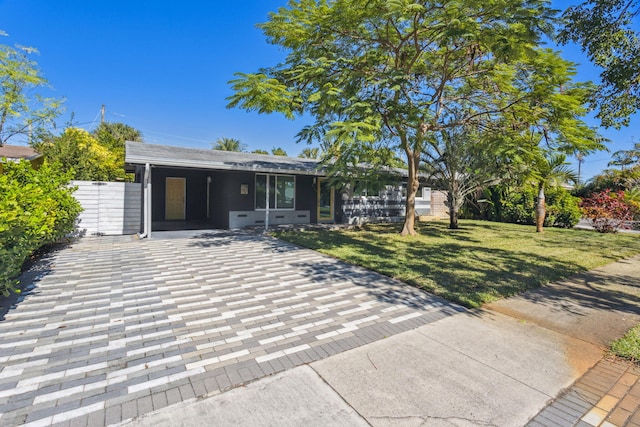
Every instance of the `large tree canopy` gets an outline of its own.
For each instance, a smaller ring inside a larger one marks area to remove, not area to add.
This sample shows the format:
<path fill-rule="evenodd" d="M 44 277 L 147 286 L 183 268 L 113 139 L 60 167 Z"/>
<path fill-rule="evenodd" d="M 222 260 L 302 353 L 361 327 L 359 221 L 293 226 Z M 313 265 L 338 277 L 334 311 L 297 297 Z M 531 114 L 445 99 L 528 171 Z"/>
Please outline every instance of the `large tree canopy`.
<path fill-rule="evenodd" d="M 629 117 L 640 108 L 640 0 L 587 0 L 579 5 L 570 7 L 564 13 L 565 26 L 560 35 L 560 41 L 565 43 L 572 41 L 582 45 L 584 51 L 592 62 L 602 69 L 600 87 L 591 96 L 591 104 L 598 112 L 597 116 L 605 127 L 617 127 L 629 124 Z"/>
<path fill-rule="evenodd" d="M 47 86 L 48 82 L 42 75 L 35 61 L 30 58 L 31 54 L 37 53 L 36 49 L 24 47 L 13 48 L 9 46 L 0 44 L 0 147 L 10 139 L 19 135 L 37 134 L 42 128 L 51 123 L 60 113 L 61 100 L 45 97 L 38 91 Z M 0 36 L 5 35 L 1 30 Z"/>
<path fill-rule="evenodd" d="M 548 70 L 543 57 L 557 54 L 537 49 L 542 33 L 551 30 L 554 14 L 545 0 L 506 0 L 497 2 L 482 0 L 421 0 L 291 0 L 288 6 L 270 15 L 270 20 L 260 26 L 270 42 L 284 47 L 289 52 L 285 62 L 254 74 L 239 73 L 231 83 L 235 92 L 228 105 L 266 113 L 279 112 L 290 118 L 305 111 L 310 112 L 316 121 L 301 132 L 300 138 L 308 141 L 317 137 L 330 146 L 326 151 L 339 163 L 344 153 L 352 160 L 354 152 L 377 151 L 380 141 L 405 153 L 408 171 L 406 216 L 402 234 L 414 234 L 415 197 L 418 187 L 419 164 L 427 142 L 444 130 L 480 127 L 506 117 L 505 113 L 519 114 L 516 107 L 536 95 L 529 83 L 538 84 L 535 76 L 539 69 Z M 562 87 L 556 87 L 550 92 L 561 91 Z"/>

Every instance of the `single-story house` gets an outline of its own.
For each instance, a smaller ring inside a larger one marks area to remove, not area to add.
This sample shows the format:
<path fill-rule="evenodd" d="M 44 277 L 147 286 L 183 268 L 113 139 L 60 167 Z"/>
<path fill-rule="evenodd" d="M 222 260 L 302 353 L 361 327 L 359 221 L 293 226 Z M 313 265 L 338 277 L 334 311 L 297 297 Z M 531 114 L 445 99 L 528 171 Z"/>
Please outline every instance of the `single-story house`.
<path fill-rule="evenodd" d="M 3 144 L 5 145 L 0 146 L 0 159 L 5 159 L 12 162 L 18 162 L 21 160 L 29 160 L 33 166 L 37 168 L 41 165 L 44 159 L 42 155 L 34 150 L 32 147 L 11 145 Z M 0 165 L 0 173 L 2 172 L 2 168 Z"/>
<path fill-rule="evenodd" d="M 145 231 L 175 229 L 202 228 L 219 228 L 228 229 L 257 226 L 335 222 L 340 199 L 335 197 L 334 191 L 316 160 L 279 156 L 166 146 L 132 142 L 127 142 L 125 160 L 127 171 L 136 173 L 136 182 L 140 182 L 143 188 L 143 223 L 152 225 L 151 230 L 145 227 Z"/>
<path fill-rule="evenodd" d="M 147 236 L 151 231 L 212 228 L 231 229 L 255 226 L 267 227 L 279 225 L 354 222 L 367 215 L 379 219 L 401 218 L 404 214 L 404 190 L 401 184 L 384 192 L 380 197 L 347 198 L 344 194 L 338 194 L 331 185 L 326 172 L 317 160 L 258 154 L 199 149 L 131 142 L 126 142 L 125 165 L 127 171 L 135 174 L 135 182 L 142 186 L 141 232 Z"/>

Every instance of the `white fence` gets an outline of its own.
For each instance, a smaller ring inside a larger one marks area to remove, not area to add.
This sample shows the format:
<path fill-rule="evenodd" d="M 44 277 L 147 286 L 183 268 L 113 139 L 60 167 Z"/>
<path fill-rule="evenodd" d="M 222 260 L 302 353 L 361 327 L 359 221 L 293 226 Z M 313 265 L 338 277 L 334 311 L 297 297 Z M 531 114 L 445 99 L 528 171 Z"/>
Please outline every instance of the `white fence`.
<path fill-rule="evenodd" d="M 87 235 L 111 235 L 134 234 L 140 231 L 142 202 L 141 187 L 140 183 L 72 181 L 71 185 L 77 187 L 74 195 L 84 209 L 79 218 L 78 231 Z"/>

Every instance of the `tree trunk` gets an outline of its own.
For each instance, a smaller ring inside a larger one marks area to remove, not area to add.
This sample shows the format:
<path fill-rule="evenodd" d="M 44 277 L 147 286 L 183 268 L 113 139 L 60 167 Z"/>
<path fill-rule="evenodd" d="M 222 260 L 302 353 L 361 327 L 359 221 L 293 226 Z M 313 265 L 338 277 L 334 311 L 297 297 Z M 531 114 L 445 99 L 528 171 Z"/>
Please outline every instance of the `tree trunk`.
<path fill-rule="evenodd" d="M 450 209 L 449 214 L 450 221 L 449 228 L 450 229 L 457 229 L 459 228 L 458 221 L 458 214 L 456 210 Z"/>
<path fill-rule="evenodd" d="M 404 224 L 400 234 L 403 236 L 409 235 L 413 236 L 417 234 L 414 227 L 415 223 L 415 198 L 419 187 L 418 172 L 420 154 L 406 149 L 408 162 L 408 176 L 406 202 L 406 211 Z"/>
<path fill-rule="evenodd" d="M 458 222 L 458 203 L 455 196 L 454 191 L 450 190 L 447 195 L 448 202 L 449 206 L 449 218 L 450 220 L 449 229 L 459 229 Z"/>
<path fill-rule="evenodd" d="M 540 233 L 543 232 L 543 228 L 544 222 L 546 215 L 546 206 L 544 190 L 544 186 L 542 183 L 539 187 L 538 199 L 536 209 L 536 232 Z"/>

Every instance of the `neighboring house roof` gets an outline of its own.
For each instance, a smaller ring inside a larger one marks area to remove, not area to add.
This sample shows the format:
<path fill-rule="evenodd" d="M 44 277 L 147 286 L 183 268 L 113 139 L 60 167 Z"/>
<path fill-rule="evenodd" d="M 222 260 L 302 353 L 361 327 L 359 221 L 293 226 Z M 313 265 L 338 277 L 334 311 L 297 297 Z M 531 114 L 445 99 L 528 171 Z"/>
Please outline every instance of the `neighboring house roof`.
<path fill-rule="evenodd" d="M 319 160 L 238 152 L 168 146 L 126 141 L 125 161 L 126 165 L 143 165 L 148 164 L 156 166 L 196 168 L 203 169 L 244 171 L 268 173 L 278 173 L 299 174 L 319 176 L 324 176 L 325 172 L 319 165 Z"/>
<path fill-rule="evenodd" d="M 42 156 L 41 154 L 36 152 L 32 147 L 26 146 L 22 146 L 6 145 L 7 144 L 0 146 L 0 158 L 5 158 L 12 161 L 17 161 L 23 159 L 31 161 L 36 159 Z"/>

